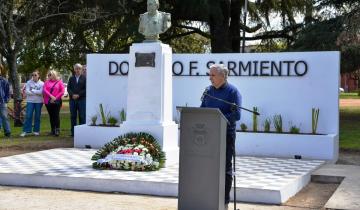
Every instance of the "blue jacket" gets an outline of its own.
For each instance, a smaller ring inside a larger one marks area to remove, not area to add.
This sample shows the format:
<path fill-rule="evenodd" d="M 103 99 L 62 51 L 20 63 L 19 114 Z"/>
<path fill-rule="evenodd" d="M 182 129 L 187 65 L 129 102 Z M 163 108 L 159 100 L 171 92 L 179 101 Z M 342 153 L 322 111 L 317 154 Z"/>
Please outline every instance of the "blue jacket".
<path fill-rule="evenodd" d="M 10 88 L 9 90 L 9 84 L 7 80 L 0 76 L 0 104 L 7 103 L 8 103 L 9 99 L 9 94 L 10 96 L 9 92 Z"/>
<path fill-rule="evenodd" d="M 236 129 L 236 121 L 240 120 L 241 114 L 240 109 L 228 104 L 205 95 L 202 101 L 201 106 L 201 107 L 218 108 L 219 108 L 222 113 L 227 119 L 230 122 L 227 126 L 227 132 L 228 134 L 235 133 Z M 217 89 L 213 86 L 210 86 L 205 90 L 208 95 L 216 97 L 229 102 L 237 104 L 239 106 L 241 106 L 241 96 L 239 92 L 236 87 L 228 83 L 226 83 Z"/>

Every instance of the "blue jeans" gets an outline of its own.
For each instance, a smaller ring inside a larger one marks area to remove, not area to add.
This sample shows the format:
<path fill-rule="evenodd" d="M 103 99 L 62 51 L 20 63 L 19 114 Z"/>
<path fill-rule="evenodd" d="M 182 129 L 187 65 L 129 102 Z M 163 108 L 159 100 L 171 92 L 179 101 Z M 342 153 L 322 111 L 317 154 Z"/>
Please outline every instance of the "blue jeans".
<path fill-rule="evenodd" d="M 8 120 L 7 104 L 4 103 L 0 103 L 0 122 L 3 127 L 4 131 L 5 134 L 9 134 L 11 133 L 9 119 Z"/>
<path fill-rule="evenodd" d="M 74 135 L 74 126 L 78 125 L 77 124 L 77 117 L 79 114 L 79 125 L 84 124 L 85 124 L 86 118 L 86 99 L 74 100 L 71 99 L 69 102 L 71 117 L 71 134 Z"/>
<path fill-rule="evenodd" d="M 44 103 L 34 103 L 28 102 L 26 108 L 26 113 L 25 122 L 23 128 L 23 132 L 30 133 L 32 132 L 32 129 L 33 115 L 35 111 L 34 119 L 34 123 L 33 132 L 40 132 L 40 121 L 41 111 L 43 104 Z"/>

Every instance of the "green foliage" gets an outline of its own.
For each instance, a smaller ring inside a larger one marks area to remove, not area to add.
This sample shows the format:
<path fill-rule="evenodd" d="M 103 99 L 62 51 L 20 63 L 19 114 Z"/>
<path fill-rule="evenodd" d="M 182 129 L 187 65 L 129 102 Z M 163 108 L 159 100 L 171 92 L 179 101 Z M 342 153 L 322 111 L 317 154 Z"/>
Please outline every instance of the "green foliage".
<path fill-rule="evenodd" d="M 107 119 L 107 115 L 106 117 L 105 112 L 102 104 L 100 102 L 99 108 L 100 106 L 100 114 L 103 126 L 104 125 L 106 125 Z"/>
<path fill-rule="evenodd" d="M 123 108 L 120 113 L 120 123 L 124 122 L 125 120 L 126 122 L 126 113 L 124 109 L 125 108 Z"/>
<path fill-rule="evenodd" d="M 354 72 L 360 68 L 360 59 L 358 59 L 360 55 L 360 39 L 358 35 L 360 30 L 360 25 L 358 24 L 360 21 L 360 2 L 353 0 L 347 0 L 343 1 L 333 0 L 320 0 L 316 10 L 320 11 L 311 23 L 306 25 L 299 33 L 289 50 L 300 51 L 341 51 L 341 72 Z"/>
<path fill-rule="evenodd" d="M 258 112 L 258 108 L 257 107 L 253 107 L 253 112 L 254 110 L 255 114 L 254 112 L 252 116 L 253 122 L 253 131 L 256 132 L 257 132 L 258 122 L 258 118 L 256 114 L 255 113 L 256 113 Z"/>
<path fill-rule="evenodd" d="M 355 151 L 360 151 L 360 107 L 358 106 L 355 106 L 351 107 L 340 107 L 340 121 L 339 126 L 340 124 L 339 144 L 341 149 L 349 149 Z"/>
<path fill-rule="evenodd" d="M 91 117 L 90 121 L 91 119 L 91 124 L 92 126 L 96 125 L 96 123 L 98 116 L 96 115 L 91 116 Z"/>
<path fill-rule="evenodd" d="M 293 126 L 290 127 L 290 133 L 295 134 L 301 133 L 300 132 L 300 128 L 297 127 L 293 125 Z"/>
<path fill-rule="evenodd" d="M 242 132 L 247 131 L 247 125 L 245 123 L 241 123 L 240 126 L 241 131 L 244 131 Z"/>
<path fill-rule="evenodd" d="M 271 123 L 271 119 L 267 118 L 264 122 L 264 132 L 270 132 Z"/>
<path fill-rule="evenodd" d="M 317 108 L 312 108 L 312 133 L 315 134 L 316 134 L 318 122 L 319 113 L 319 109 L 318 108 L 316 109 Z"/>
<path fill-rule="evenodd" d="M 273 118 L 274 128 L 275 126 L 275 130 L 277 133 L 281 133 L 283 132 L 282 125 L 283 127 L 282 122 L 282 116 L 280 115 L 275 115 Z"/>
<path fill-rule="evenodd" d="M 344 92 L 340 93 L 340 99 L 360 99 L 360 90 L 357 92 L 346 92 L 346 93 Z"/>
<path fill-rule="evenodd" d="M 287 48 L 287 44 L 284 40 L 280 39 L 263 39 L 260 44 L 256 46 L 255 50 L 253 51 L 258 52 L 278 52 L 285 51 Z"/>
<path fill-rule="evenodd" d="M 210 46 L 210 40 L 198 34 L 195 33 L 184 36 L 176 37 L 170 40 L 168 43 L 172 48 L 174 53 L 205 53 L 211 50 L 209 50 Z M 182 29 L 174 29 L 175 31 L 171 33 L 178 34 L 186 34 L 187 32 L 186 30 Z"/>
<path fill-rule="evenodd" d="M 293 134 L 299 134 L 300 132 L 300 127 L 298 127 L 294 125 L 290 122 L 290 125 L 289 132 Z"/>
<path fill-rule="evenodd" d="M 112 116 L 110 116 L 109 118 L 108 116 L 107 122 L 109 125 L 114 126 L 118 123 L 118 119 Z"/>

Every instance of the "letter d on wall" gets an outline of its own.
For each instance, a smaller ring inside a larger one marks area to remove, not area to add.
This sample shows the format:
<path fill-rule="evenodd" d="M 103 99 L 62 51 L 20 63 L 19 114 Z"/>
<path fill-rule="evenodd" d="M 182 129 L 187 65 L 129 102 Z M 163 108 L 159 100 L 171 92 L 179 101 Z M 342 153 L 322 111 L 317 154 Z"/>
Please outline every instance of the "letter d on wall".
<path fill-rule="evenodd" d="M 110 61 L 109 64 L 109 75 L 116 75 L 118 73 L 119 69 L 119 67 L 117 63 L 113 61 Z"/>

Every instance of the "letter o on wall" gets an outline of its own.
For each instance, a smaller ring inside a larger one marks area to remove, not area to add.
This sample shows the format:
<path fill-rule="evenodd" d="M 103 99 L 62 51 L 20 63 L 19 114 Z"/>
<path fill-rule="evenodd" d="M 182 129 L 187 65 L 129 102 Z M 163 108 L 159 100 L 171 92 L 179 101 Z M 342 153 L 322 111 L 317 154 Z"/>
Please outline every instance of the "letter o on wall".
<path fill-rule="evenodd" d="M 304 61 L 299 61 L 295 63 L 294 69 L 297 76 L 303 76 L 307 73 L 308 69 L 307 63 Z M 298 73 L 301 72 L 303 73 Z M 303 65 L 300 65 L 301 64 Z"/>
<path fill-rule="evenodd" d="M 184 70 L 183 64 L 179 61 L 175 61 L 174 63 L 173 61 L 172 70 L 173 74 L 176 75 L 181 75 L 183 72 L 183 68 Z"/>

